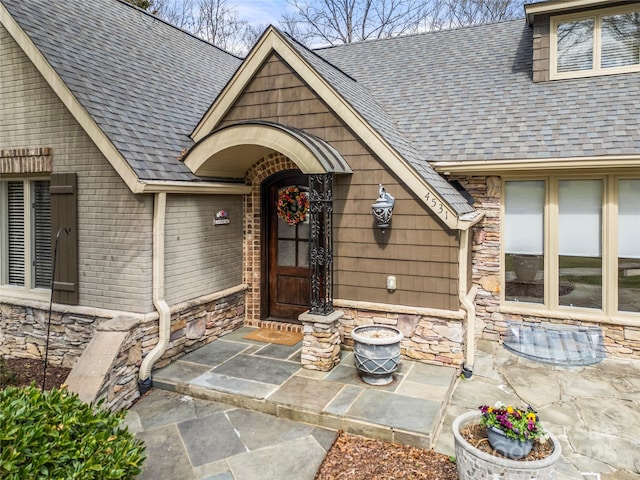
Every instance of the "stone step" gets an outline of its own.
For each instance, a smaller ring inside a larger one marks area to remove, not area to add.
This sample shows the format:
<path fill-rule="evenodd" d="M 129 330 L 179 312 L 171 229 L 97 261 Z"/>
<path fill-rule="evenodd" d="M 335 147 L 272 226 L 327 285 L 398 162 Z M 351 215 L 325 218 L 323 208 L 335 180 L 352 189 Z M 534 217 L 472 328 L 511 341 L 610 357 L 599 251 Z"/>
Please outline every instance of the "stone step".
<path fill-rule="evenodd" d="M 361 381 L 355 369 L 352 352 L 341 352 L 341 363 L 328 373 L 302 369 L 299 362 L 299 347 L 290 347 L 246 341 L 240 334 L 225 337 L 187 355 L 168 366 L 152 373 L 153 387 L 171 391 L 197 398 L 216 401 L 309 424 L 387 441 L 432 449 L 436 434 L 441 425 L 445 409 L 458 377 L 456 368 L 429 365 L 402 359 L 392 384 L 385 386 L 370 386 Z"/>

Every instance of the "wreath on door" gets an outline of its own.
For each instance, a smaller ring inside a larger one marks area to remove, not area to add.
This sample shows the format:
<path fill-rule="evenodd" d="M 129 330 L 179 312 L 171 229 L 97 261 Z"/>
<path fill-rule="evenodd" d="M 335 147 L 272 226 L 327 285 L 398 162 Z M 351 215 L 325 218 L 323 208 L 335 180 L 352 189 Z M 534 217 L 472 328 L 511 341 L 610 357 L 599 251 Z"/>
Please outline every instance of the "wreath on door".
<path fill-rule="evenodd" d="M 277 216 L 282 219 L 290 225 L 295 225 L 305 220 L 309 209 L 309 200 L 306 192 L 302 191 L 297 186 L 292 186 L 279 190 L 277 202 Z"/>

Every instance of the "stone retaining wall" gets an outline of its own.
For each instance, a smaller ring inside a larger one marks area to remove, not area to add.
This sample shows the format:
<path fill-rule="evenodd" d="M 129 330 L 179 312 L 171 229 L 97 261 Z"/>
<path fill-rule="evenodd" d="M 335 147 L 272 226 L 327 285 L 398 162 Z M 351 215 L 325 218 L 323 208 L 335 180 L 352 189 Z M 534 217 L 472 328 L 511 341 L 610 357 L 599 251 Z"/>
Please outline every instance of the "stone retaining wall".
<path fill-rule="evenodd" d="M 462 312 L 447 312 L 443 311 L 441 315 L 416 313 L 401 313 L 374 311 L 361 308 L 351 308 L 341 305 L 340 309 L 344 314 L 340 321 L 340 332 L 344 348 L 352 350 L 354 343 L 350 333 L 355 326 L 377 324 L 390 325 L 398 328 L 404 333 L 404 338 L 401 344 L 401 352 L 404 357 L 414 360 L 437 365 L 462 366 L 464 359 L 464 352 L 463 341 L 465 337 L 465 326 Z"/>
<path fill-rule="evenodd" d="M 2 303 L 0 307 L 0 355 L 21 358 L 44 359 L 45 355 L 45 347 L 49 315 L 48 310 L 43 304 L 42 308 Z M 49 341 L 49 354 L 48 359 L 50 364 L 70 368 L 80 356 L 93 335 L 98 324 L 109 319 L 105 316 L 80 314 L 63 311 L 52 311 Z"/>
<path fill-rule="evenodd" d="M 127 408 L 139 397 L 138 386 L 138 373 L 143 358 L 157 345 L 159 330 L 157 314 L 146 317 L 139 315 L 128 317 L 124 314 L 114 318 L 57 312 L 52 312 L 49 360 L 53 365 L 73 366 L 97 331 L 128 332 L 103 382 L 96 399 L 105 398 L 104 406 L 112 410 Z M 154 369 L 163 367 L 180 357 L 238 328 L 243 324 L 245 308 L 245 289 L 218 298 L 214 295 L 200 298 L 172 307 L 171 332 L 170 340 L 166 353 L 154 364 Z M 4 304 L 0 304 L 0 354 L 17 357 L 44 359 L 44 348 L 48 310 Z"/>

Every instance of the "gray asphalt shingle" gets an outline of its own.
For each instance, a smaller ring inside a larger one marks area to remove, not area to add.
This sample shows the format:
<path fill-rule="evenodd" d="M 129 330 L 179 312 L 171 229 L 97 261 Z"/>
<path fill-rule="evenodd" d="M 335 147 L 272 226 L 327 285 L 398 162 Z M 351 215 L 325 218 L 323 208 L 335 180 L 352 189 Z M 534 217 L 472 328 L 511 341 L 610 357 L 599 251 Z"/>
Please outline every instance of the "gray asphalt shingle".
<path fill-rule="evenodd" d="M 189 134 L 237 68 L 242 60 L 165 23 L 125 3 L 117 0 L 89 2 L 78 0 L 53 1 L 47 0 L 1 0 L 4 5 L 115 146 L 142 180 L 192 180 L 197 179 L 183 163 L 177 160 L 182 150 L 193 144 Z"/>
<path fill-rule="evenodd" d="M 289 39 L 301 56 L 397 151 L 460 215 L 473 210 L 451 185 L 435 172 L 430 162 L 451 161 L 486 161 L 632 155 L 640 153 L 640 74 L 624 74 L 537 83 L 532 82 L 532 32 L 523 19 L 507 22 L 365 42 L 311 51 Z M 198 180 L 179 159 L 180 152 L 194 143 L 188 136 L 239 66 L 241 60 L 119 0 L 84 1 L 0 0 L 142 180 Z"/>
<path fill-rule="evenodd" d="M 380 134 L 387 140 L 390 144 L 458 214 L 471 213 L 473 209 L 460 193 L 443 178 L 433 170 L 430 164 L 423 159 L 414 147 L 398 129 L 395 122 L 387 113 L 385 108 L 370 93 L 362 84 L 356 81 L 314 53 L 290 38 L 292 44 L 303 58 L 326 80 L 330 83 L 343 98 Z"/>
<path fill-rule="evenodd" d="M 532 82 L 532 32 L 523 19 L 513 21 L 348 45 L 318 50 L 317 53 L 363 85 L 393 120 L 402 134 L 406 136 L 427 161 L 494 161 L 518 159 L 566 158 L 584 156 L 631 155 L 640 153 L 640 79 L 638 74 L 624 74 L 537 83 Z"/>

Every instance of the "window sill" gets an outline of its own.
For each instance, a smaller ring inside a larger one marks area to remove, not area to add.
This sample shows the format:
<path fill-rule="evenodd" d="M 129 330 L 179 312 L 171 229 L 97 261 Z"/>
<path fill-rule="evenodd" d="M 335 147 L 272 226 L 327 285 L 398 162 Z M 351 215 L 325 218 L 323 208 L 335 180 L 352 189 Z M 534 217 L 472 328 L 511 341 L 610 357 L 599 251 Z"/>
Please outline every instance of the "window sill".
<path fill-rule="evenodd" d="M 640 65 L 632 65 L 634 66 L 622 67 L 615 67 L 603 69 L 580 70 L 565 72 L 558 72 L 554 70 L 549 71 L 549 81 L 575 79 L 595 77 L 624 74 L 637 73 L 640 71 Z"/>
<path fill-rule="evenodd" d="M 517 304 L 511 303 L 504 303 L 500 305 L 499 313 L 506 314 L 516 314 L 551 319 L 577 321 L 584 321 L 594 323 L 624 326 L 640 326 L 640 314 L 631 312 L 627 313 L 619 313 L 615 315 L 608 315 L 603 312 L 595 312 L 588 309 L 569 308 L 560 310 L 552 310 L 533 304 L 529 304 L 525 305 L 521 303 Z"/>
<path fill-rule="evenodd" d="M 6 302 L 9 303 L 17 303 L 21 305 L 28 305 L 39 304 L 45 302 L 48 306 L 51 296 L 51 291 L 43 289 L 27 289 L 16 287 L 4 286 L 0 286 L 0 303 Z"/>

